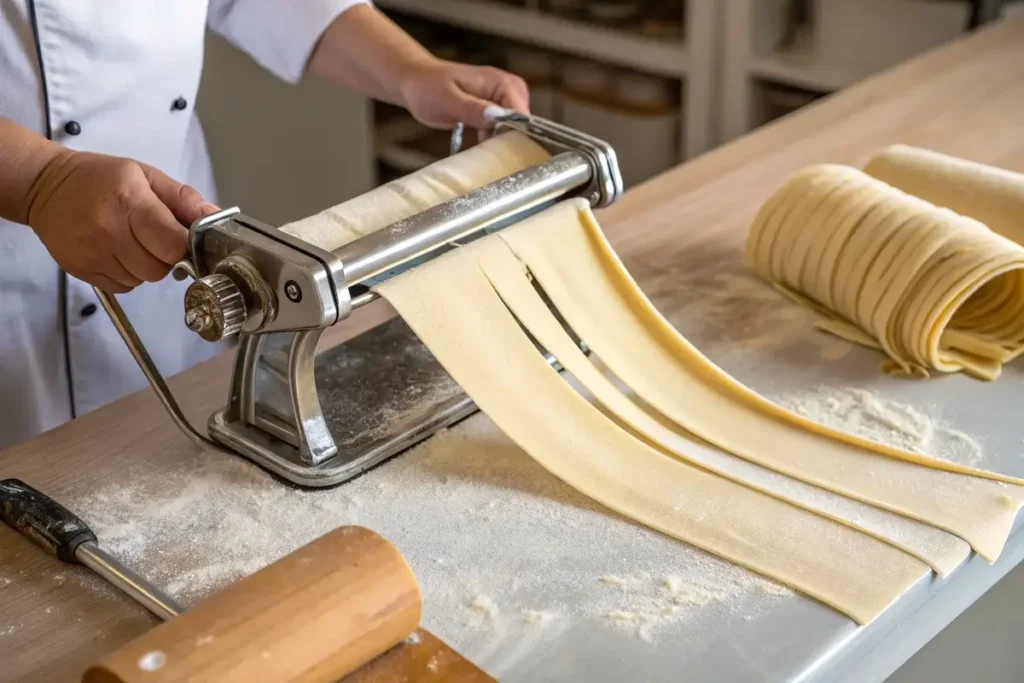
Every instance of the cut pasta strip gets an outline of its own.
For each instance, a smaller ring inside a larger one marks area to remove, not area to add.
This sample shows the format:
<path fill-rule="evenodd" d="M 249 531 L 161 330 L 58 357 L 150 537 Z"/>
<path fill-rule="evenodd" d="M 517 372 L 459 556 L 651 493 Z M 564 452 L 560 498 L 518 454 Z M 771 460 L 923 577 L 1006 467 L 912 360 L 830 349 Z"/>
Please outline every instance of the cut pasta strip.
<path fill-rule="evenodd" d="M 577 490 L 624 516 L 777 580 L 835 608 L 862 624 L 869 622 L 928 572 L 928 566 L 897 548 L 854 529 L 684 463 L 647 446 L 603 415 L 547 364 L 492 287 L 477 262 L 480 242 L 447 254 L 380 285 L 377 289 L 397 310 L 457 382 L 495 423 L 542 466 Z"/>
<path fill-rule="evenodd" d="M 526 330 L 607 410 L 649 443 L 708 471 L 861 530 L 898 547 L 926 562 L 942 577 L 952 572 L 969 554 L 969 546 L 957 537 L 933 528 L 846 498 L 819 490 L 694 441 L 670 424 L 665 424 L 627 396 L 587 358 L 548 307 L 530 281 L 525 267 L 501 241 L 489 240 L 477 247 L 479 263 L 495 290 Z"/>
<path fill-rule="evenodd" d="M 598 227 L 585 201 L 566 201 L 498 234 L 527 266 L 573 330 L 592 348 L 598 357 L 646 403 L 684 429 L 730 453 L 786 475 L 872 505 L 924 522 L 959 536 L 990 562 L 996 560 L 1007 538 L 1017 510 L 1024 501 L 1024 489 L 992 480 L 1017 481 L 1011 478 L 883 445 L 817 424 L 758 395 L 709 361 L 662 317 L 625 270 Z"/>

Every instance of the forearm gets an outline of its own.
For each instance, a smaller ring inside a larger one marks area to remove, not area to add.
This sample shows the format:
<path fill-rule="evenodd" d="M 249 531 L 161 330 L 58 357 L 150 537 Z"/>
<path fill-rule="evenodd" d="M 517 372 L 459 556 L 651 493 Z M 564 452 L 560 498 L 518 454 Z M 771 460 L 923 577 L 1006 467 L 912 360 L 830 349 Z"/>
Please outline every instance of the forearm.
<path fill-rule="evenodd" d="M 19 223 L 27 224 L 36 181 L 47 166 L 65 152 L 62 147 L 31 131 L 18 125 L 9 119 L 0 117 L 0 218 Z"/>
<path fill-rule="evenodd" d="M 371 98 L 399 105 L 405 105 L 399 85 L 412 66 L 435 58 L 423 47 L 379 11 L 368 5 L 359 5 L 341 14 L 323 34 L 309 61 L 309 70 L 330 83 L 352 89 Z"/>

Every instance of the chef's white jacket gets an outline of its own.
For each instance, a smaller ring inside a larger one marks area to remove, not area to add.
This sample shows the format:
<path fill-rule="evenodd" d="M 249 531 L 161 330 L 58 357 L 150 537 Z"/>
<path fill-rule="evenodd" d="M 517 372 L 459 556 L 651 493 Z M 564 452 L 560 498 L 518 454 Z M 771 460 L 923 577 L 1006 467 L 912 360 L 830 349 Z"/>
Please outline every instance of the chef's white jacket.
<path fill-rule="evenodd" d="M 207 26 L 253 56 L 259 63 L 287 82 L 298 82 L 319 36 L 340 13 L 364 0 L 1 0 L 0 5 L 0 114 L 69 148 L 123 156 L 145 162 L 194 187 L 216 204 L 216 193 L 204 139 L 194 107 L 203 61 L 204 35 Z M 88 285 L 62 273 L 30 228 L 0 220 L 0 446 L 27 438 L 147 385 L 145 380 Z M 119 298 L 163 374 L 172 375 L 223 350 L 202 340 L 183 325 L 183 286 L 168 277 L 164 282 L 144 285 Z"/>

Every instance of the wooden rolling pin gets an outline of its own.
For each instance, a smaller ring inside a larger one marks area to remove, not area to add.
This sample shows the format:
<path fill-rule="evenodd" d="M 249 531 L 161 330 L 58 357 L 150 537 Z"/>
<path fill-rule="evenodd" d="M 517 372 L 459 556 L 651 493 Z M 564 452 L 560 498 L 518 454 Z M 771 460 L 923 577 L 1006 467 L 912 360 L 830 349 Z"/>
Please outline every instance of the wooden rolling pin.
<path fill-rule="evenodd" d="M 382 537 L 362 527 L 341 527 L 201 602 L 179 616 L 142 635 L 86 671 L 82 683 L 169 683 L 173 681 L 214 681 L 222 683 L 265 681 L 324 683 L 335 682 L 406 639 L 417 627 L 421 613 L 421 598 L 415 576 L 399 552 Z"/>
<path fill-rule="evenodd" d="M 431 634 L 417 628 L 421 614 L 421 597 L 415 576 L 401 554 L 386 539 L 363 527 L 339 527 L 252 575 L 238 581 L 184 612 L 171 598 L 99 549 L 94 533 L 78 517 L 53 500 L 19 480 L 0 480 L 0 518 L 61 561 L 85 563 L 166 621 L 107 656 L 84 672 L 83 683 L 160 683 L 206 681 L 221 683 L 311 683 L 381 681 L 454 681 L 487 683 L 494 680 Z"/>

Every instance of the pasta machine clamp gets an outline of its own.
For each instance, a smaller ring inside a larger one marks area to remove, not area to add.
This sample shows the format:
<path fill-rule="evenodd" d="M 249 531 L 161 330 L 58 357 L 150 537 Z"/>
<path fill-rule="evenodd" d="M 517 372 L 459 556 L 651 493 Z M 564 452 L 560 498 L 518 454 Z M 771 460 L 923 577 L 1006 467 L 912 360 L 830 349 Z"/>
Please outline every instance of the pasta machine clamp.
<path fill-rule="evenodd" d="M 478 410 L 399 317 L 318 354 L 318 340 L 325 329 L 346 319 L 357 308 L 377 298 L 372 286 L 471 240 L 513 224 L 567 197 L 583 196 L 597 209 L 615 202 L 624 190 L 614 150 L 605 142 L 568 127 L 537 117 L 502 111 L 496 118 L 495 135 L 513 129 L 533 139 L 553 155 L 547 160 L 355 240 L 331 253 L 229 208 L 201 218 L 190 227 L 188 256 L 171 271 L 176 280 L 193 279 L 184 296 L 186 326 L 211 343 L 239 335 L 227 404 L 210 417 L 205 435 L 189 423 L 114 296 L 97 290 L 97 296 L 175 423 L 194 441 L 245 456 L 274 473 L 301 486 L 321 487 L 343 482 Z M 459 135 L 453 135 L 452 152 L 458 152 Z"/>

